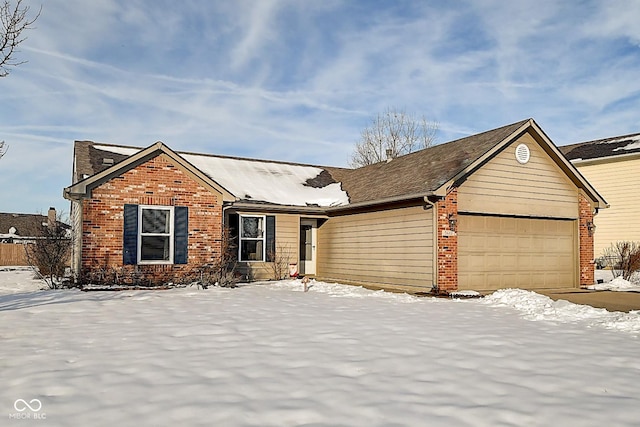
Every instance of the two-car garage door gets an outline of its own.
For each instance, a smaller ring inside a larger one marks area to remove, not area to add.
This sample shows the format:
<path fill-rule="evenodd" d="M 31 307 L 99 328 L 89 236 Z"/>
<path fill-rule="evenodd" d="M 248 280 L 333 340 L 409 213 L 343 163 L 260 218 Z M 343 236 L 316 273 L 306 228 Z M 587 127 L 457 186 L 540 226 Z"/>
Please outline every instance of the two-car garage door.
<path fill-rule="evenodd" d="M 490 290 L 513 287 L 533 289 L 568 287 L 576 286 L 576 220 L 547 219 L 458 214 L 458 279 L 459 289 Z"/>

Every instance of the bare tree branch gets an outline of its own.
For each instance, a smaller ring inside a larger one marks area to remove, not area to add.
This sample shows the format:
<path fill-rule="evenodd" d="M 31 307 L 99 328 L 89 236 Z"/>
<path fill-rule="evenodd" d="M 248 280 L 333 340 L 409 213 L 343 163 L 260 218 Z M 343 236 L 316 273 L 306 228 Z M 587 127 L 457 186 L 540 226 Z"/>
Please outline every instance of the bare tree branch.
<path fill-rule="evenodd" d="M 362 130 L 360 139 L 355 146 L 349 162 L 351 167 L 360 167 L 384 161 L 389 157 L 394 158 L 421 149 L 429 147 L 434 143 L 438 128 L 437 123 L 428 121 L 425 117 L 416 118 L 415 116 L 408 114 L 403 110 L 390 108 L 377 115 L 369 127 Z"/>
<path fill-rule="evenodd" d="M 4 0 L 0 7 L 0 77 L 6 77 L 9 73 L 9 67 L 21 65 L 27 61 L 17 61 L 14 56 L 18 52 L 17 47 L 27 38 L 22 34 L 24 30 L 33 29 L 32 24 L 37 20 L 41 12 L 42 6 L 34 18 L 30 19 L 28 15 L 30 8 L 29 6 L 22 6 L 23 0 L 18 0 L 13 7 L 9 0 Z"/>
<path fill-rule="evenodd" d="M 5 155 L 8 150 L 8 145 L 4 142 L 6 141 L 0 141 L 0 159 Z"/>

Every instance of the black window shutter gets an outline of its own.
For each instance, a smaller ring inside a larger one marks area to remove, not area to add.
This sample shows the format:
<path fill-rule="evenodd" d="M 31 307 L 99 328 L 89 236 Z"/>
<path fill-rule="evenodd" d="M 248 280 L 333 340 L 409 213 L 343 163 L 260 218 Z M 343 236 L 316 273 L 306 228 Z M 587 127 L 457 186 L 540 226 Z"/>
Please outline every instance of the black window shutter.
<path fill-rule="evenodd" d="M 138 205 L 128 204 L 124 204 L 124 219 L 123 250 L 123 265 L 133 265 L 137 264 L 138 233 Z"/>
<path fill-rule="evenodd" d="M 276 231 L 275 216 L 266 216 L 266 250 L 267 248 L 266 257 L 266 262 L 273 262 L 275 258 L 276 252 Z"/>
<path fill-rule="evenodd" d="M 229 214 L 228 218 L 227 229 L 228 227 L 229 236 L 228 237 L 233 241 L 237 242 L 239 235 L 239 215 L 237 214 Z"/>
<path fill-rule="evenodd" d="M 188 207 L 175 206 L 174 211 L 175 218 L 174 227 L 174 264 L 187 264 L 188 258 Z"/>

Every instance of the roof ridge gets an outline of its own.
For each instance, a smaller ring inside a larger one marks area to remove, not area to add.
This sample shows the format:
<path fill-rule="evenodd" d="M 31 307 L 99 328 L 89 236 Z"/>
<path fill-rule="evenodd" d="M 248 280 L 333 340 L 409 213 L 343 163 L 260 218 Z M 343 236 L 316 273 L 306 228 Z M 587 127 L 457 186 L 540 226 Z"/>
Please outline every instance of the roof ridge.
<path fill-rule="evenodd" d="M 224 159 L 259 162 L 262 163 L 271 163 L 297 166 L 314 167 L 324 169 L 326 168 L 350 170 L 351 168 L 336 166 L 322 165 L 298 162 L 287 161 L 267 159 L 262 159 L 249 157 L 235 156 L 220 154 L 206 153 L 202 153 L 190 151 L 172 150 L 181 155 L 188 155 L 219 158 Z M 114 144 L 98 142 L 88 140 L 76 141 L 76 143 L 89 143 L 96 149 L 101 149 L 95 146 L 103 146 L 120 148 L 142 150 L 147 147 L 132 146 L 119 144 Z M 156 141 L 154 144 L 159 142 L 168 147 L 169 145 L 162 141 Z"/>

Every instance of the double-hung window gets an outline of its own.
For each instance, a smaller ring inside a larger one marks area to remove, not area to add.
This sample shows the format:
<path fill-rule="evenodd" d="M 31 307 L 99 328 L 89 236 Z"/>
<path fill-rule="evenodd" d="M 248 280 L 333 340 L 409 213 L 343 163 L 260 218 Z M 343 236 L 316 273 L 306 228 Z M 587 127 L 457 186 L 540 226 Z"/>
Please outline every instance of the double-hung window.
<path fill-rule="evenodd" d="M 240 242 L 239 255 L 240 261 L 265 261 L 265 240 L 266 236 L 265 229 L 265 216 L 258 216 L 240 215 Z"/>
<path fill-rule="evenodd" d="M 186 264 L 188 259 L 188 208 L 179 206 L 158 206 L 125 204 L 124 209 L 123 264 L 127 265 L 138 264 Z"/>
<path fill-rule="evenodd" d="M 139 238 L 138 263 L 173 263 L 173 207 L 140 206 L 139 225 L 140 234 Z"/>

